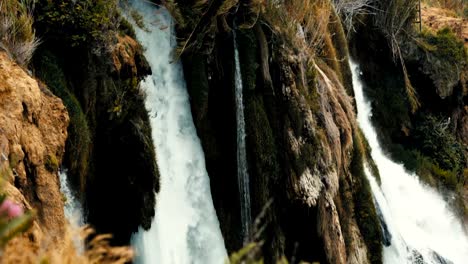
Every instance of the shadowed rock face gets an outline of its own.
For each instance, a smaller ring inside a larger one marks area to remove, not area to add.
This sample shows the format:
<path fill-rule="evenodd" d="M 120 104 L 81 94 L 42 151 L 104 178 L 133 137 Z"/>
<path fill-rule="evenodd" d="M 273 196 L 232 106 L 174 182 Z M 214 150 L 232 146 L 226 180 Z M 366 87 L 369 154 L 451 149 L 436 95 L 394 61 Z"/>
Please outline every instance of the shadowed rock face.
<path fill-rule="evenodd" d="M 58 169 L 64 153 L 69 119 L 67 111 L 61 100 L 50 92 L 46 86 L 33 78 L 9 58 L 4 52 L 0 52 L 0 167 L 2 177 L 6 177 L 2 189 L 7 195 L 28 210 L 33 209 L 37 210 L 38 216 L 32 228 L 28 233 L 29 238 L 21 237 L 16 238 L 10 245 L 14 245 L 15 241 L 22 239 L 31 244 L 31 251 L 37 249 L 39 243 L 45 239 L 54 244 L 60 249 L 66 232 L 65 225 L 66 221 L 64 216 L 62 195 L 60 191 L 58 175 Z M 8 246 L 3 254 L 8 257 L 9 250 Z"/>
<path fill-rule="evenodd" d="M 65 164 L 69 169 L 69 174 L 77 189 L 81 190 L 87 216 L 87 222 L 95 227 L 98 232 L 113 234 L 116 244 L 128 244 L 130 236 L 140 225 L 149 229 L 154 214 L 155 194 L 159 189 L 159 180 L 148 114 L 144 106 L 144 95 L 138 87 L 139 80 L 152 71 L 143 56 L 141 47 L 132 37 L 125 35 L 116 35 L 115 43 L 108 43 L 112 51 L 96 55 L 91 46 L 57 48 L 58 42 L 46 42 L 35 55 L 34 64 L 38 76 L 51 86 L 53 91 L 61 94 L 75 111 L 71 119 L 76 121 L 67 144 Z M 88 138 L 83 139 L 86 134 Z M 86 142 L 80 144 L 75 142 Z"/>
<path fill-rule="evenodd" d="M 363 153 L 355 159 L 352 154 L 358 143 L 353 138 L 357 131 L 352 100 L 346 91 L 352 84 L 346 82 L 350 73 L 346 65 L 329 65 L 322 61 L 309 65 L 303 56 L 289 52 L 280 38 L 270 33 L 270 29 L 262 28 L 259 24 L 250 29 L 238 29 L 237 35 L 244 93 L 247 153 L 250 181 L 252 217 L 258 217 L 253 229 L 255 238 L 264 240 L 263 255 L 268 263 L 285 254 L 289 259 L 335 263 L 369 263 L 367 247 L 355 213 L 365 207 L 373 208 L 372 198 L 360 208 L 354 206 L 357 191 L 370 195 L 369 189 L 358 187 L 364 179 L 362 173 L 354 175 L 350 168 L 351 159 L 362 164 Z M 236 170 L 236 133 L 234 90 L 234 50 L 231 30 L 220 30 L 204 35 L 208 53 L 203 48 L 186 50 L 182 56 L 195 124 L 204 148 L 213 197 L 228 251 L 232 252 L 242 247 L 239 197 Z M 347 47 L 343 47 L 332 53 L 347 62 Z M 228 17 L 216 20 L 221 24 L 232 19 Z M 338 42 L 334 38 L 328 48 L 333 49 Z M 187 35 L 184 29 L 178 32 L 182 39 Z M 364 147 L 360 146 L 358 152 L 364 152 Z M 376 222 L 378 228 L 377 216 L 372 208 Z M 380 243 L 377 235 L 377 253 Z"/>

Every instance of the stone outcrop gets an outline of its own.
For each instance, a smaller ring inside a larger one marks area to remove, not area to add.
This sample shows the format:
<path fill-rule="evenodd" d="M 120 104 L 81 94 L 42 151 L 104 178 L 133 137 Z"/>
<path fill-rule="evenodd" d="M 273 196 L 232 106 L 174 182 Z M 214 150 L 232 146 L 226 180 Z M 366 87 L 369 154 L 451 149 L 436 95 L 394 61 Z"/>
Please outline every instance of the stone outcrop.
<path fill-rule="evenodd" d="M 2 170 L 2 176 L 6 177 L 2 188 L 9 197 L 20 204 L 27 210 L 36 209 L 37 217 L 27 236 L 21 236 L 16 239 L 24 239 L 30 242 L 37 249 L 39 241 L 47 240 L 59 249 L 64 238 L 66 223 L 63 207 L 64 205 L 59 182 L 58 171 L 65 149 L 69 119 L 67 111 L 61 100 L 50 92 L 47 87 L 30 76 L 25 70 L 14 63 L 5 53 L 0 51 L 0 166 Z M 8 254 L 8 246 L 7 248 L 4 254 Z"/>
<path fill-rule="evenodd" d="M 349 80 L 351 75 L 347 62 L 347 45 L 343 33 L 338 17 L 331 17 L 329 21 L 336 21 L 327 30 L 328 42 L 324 46 L 325 54 L 334 54 L 325 60 L 308 58 L 304 50 L 294 50 L 282 35 L 270 32 L 275 25 L 264 26 L 260 23 L 236 30 L 239 50 L 244 96 L 248 169 L 250 178 L 252 215 L 255 220 L 253 239 L 264 240 L 262 255 L 268 264 L 283 256 L 311 262 L 332 263 L 378 263 L 381 259 L 380 229 L 368 230 L 361 217 L 366 210 L 368 218 L 377 221 L 372 199 L 360 200 L 360 194 L 371 198 L 370 190 L 362 182 L 367 181 L 360 170 L 351 170 L 351 162 L 362 164 L 365 154 L 362 146 L 358 148 L 359 155 L 353 155 L 353 150 L 361 143 L 353 139 L 359 132 L 357 128 Z M 202 34 L 193 36 L 198 45 L 185 51 L 182 56 L 194 119 L 205 153 L 208 172 L 210 176 L 213 198 L 228 251 L 232 252 L 241 248 L 239 199 L 236 169 L 236 133 L 234 89 L 234 51 L 232 29 L 225 25 L 243 16 L 237 13 L 236 18 L 221 16 L 212 20 L 224 25 L 215 32 L 209 31 L 210 25 L 196 27 Z M 187 29 L 179 31 L 180 38 L 184 39 Z M 362 202 L 362 207 L 354 205 L 358 202 Z"/>
<path fill-rule="evenodd" d="M 107 44 L 107 50 L 97 54 L 93 52 L 92 43 L 88 46 L 73 47 L 60 42 L 45 42 L 35 54 L 34 63 L 36 74 L 58 94 L 72 110 L 71 115 L 70 137 L 67 142 L 64 164 L 69 170 L 69 176 L 81 195 L 87 215 L 87 221 L 100 233 L 111 233 L 114 237 L 113 241 L 118 244 L 128 244 L 132 233 L 137 231 L 139 225 L 149 229 L 154 214 L 155 194 L 159 189 L 159 179 L 148 113 L 144 104 L 145 97 L 139 86 L 139 81 L 151 71 L 142 53 L 142 48 L 131 36 L 116 32 L 115 38 Z"/>

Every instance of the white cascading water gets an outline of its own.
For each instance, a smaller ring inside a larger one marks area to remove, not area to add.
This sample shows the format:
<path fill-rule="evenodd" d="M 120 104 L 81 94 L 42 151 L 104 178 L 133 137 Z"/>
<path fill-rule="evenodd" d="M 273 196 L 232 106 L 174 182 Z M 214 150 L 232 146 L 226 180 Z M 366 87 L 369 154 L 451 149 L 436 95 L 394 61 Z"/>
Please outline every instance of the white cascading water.
<path fill-rule="evenodd" d="M 236 122 L 237 132 L 236 136 L 237 140 L 237 172 L 239 193 L 240 197 L 241 217 L 242 236 L 243 236 L 244 243 L 247 243 L 249 238 L 250 233 L 251 215 L 250 196 L 249 177 L 247 169 L 245 131 L 244 105 L 243 104 L 243 87 L 237 42 L 235 29 L 233 32 L 234 49 L 235 69 L 235 94 L 236 116 Z"/>
<path fill-rule="evenodd" d="M 66 170 L 59 171 L 60 189 L 65 199 L 64 210 L 65 216 L 71 224 L 75 227 L 79 227 L 84 226 L 84 220 L 82 207 L 80 201 L 76 197 L 70 188 L 69 183 L 67 177 Z"/>
<path fill-rule="evenodd" d="M 146 231 L 140 229 L 132 238 L 132 243 L 136 250 L 137 256 L 135 262 L 142 264 L 152 264 L 156 263 L 165 264 L 217 264 L 224 263 L 227 257 L 223 239 L 211 196 L 209 178 L 206 170 L 204 155 L 192 118 L 190 105 L 181 63 L 173 61 L 172 52 L 177 44 L 172 19 L 168 11 L 144 0 L 131 1 L 131 6 L 142 15 L 146 28 L 144 29 L 134 26 L 138 40 L 145 48 L 145 55 L 152 69 L 152 75 L 148 77 L 140 84 L 147 95 L 146 106 L 150 112 L 153 141 L 155 145 L 158 165 L 160 173 L 160 191 L 157 195 L 155 211 L 155 215 L 150 230 Z"/>
<path fill-rule="evenodd" d="M 353 78 L 353 84 L 358 112 L 358 122 L 372 149 L 372 156 L 380 172 L 381 182 L 380 187 L 367 168 L 366 171 L 375 199 L 384 219 L 391 237 L 391 245 L 383 249 L 384 264 L 419 263 L 446 263 L 463 264 L 468 263 L 468 238 L 460 221 L 439 193 L 422 183 L 416 175 L 407 172 L 402 165 L 394 162 L 385 155 L 378 141 L 377 134 L 370 121 L 372 113 L 370 103 L 365 100 L 362 83 L 359 78 L 360 73 L 359 68 L 355 63 L 350 62 Z"/>
<path fill-rule="evenodd" d="M 60 189 L 63 195 L 65 200 L 64 207 L 64 211 L 66 219 L 68 220 L 72 227 L 72 231 L 76 232 L 78 230 L 85 225 L 85 221 L 82 206 L 79 200 L 73 191 L 71 190 L 67 175 L 66 170 L 59 171 Z M 78 236 L 74 236 L 73 239 L 74 245 L 77 250 L 80 253 L 84 252 L 85 248 L 84 241 Z"/>

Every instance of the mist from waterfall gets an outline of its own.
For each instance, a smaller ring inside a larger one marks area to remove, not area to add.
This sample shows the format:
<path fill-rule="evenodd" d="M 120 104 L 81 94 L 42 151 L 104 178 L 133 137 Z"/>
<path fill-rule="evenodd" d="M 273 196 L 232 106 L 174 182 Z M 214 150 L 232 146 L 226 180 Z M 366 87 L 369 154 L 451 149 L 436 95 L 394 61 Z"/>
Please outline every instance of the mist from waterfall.
<path fill-rule="evenodd" d="M 156 197 L 155 215 L 150 229 L 146 231 L 141 229 L 132 238 L 132 244 L 135 248 L 137 254 L 135 263 L 146 264 L 160 263 L 165 264 L 184 264 L 189 263 L 220 264 L 225 262 L 227 255 L 211 195 L 209 179 L 206 169 L 204 154 L 192 118 L 190 104 L 185 82 L 181 63 L 174 60 L 173 51 L 177 43 L 174 32 L 173 20 L 167 10 L 162 7 L 157 7 L 149 1 L 139 0 L 133 0 L 130 5 L 142 15 L 145 28 L 139 28 L 133 20 L 138 41 L 145 47 L 144 54 L 152 68 L 152 75 L 147 77 L 140 85 L 146 94 L 146 107 L 150 114 L 153 141 L 156 149 L 157 162 L 160 174 L 160 191 Z"/>
<path fill-rule="evenodd" d="M 406 171 L 403 165 L 395 163 L 386 156 L 379 143 L 376 132 L 370 121 L 372 113 L 370 104 L 363 95 L 363 86 L 359 78 L 360 72 L 359 67 L 354 62 L 350 62 L 352 73 L 354 90 L 358 113 L 358 122 L 372 149 L 371 154 L 380 172 L 381 183 L 380 187 L 367 168 L 366 173 L 369 180 L 373 194 L 391 236 L 390 245 L 384 248 L 383 256 L 385 264 L 417 263 L 450 263 L 461 264 L 468 263 L 468 238 L 459 219 L 437 191 L 422 183 L 416 175 Z"/>
<path fill-rule="evenodd" d="M 244 106 L 243 101 L 243 87 L 238 48 L 235 29 L 233 31 L 234 52 L 235 66 L 235 95 L 236 117 L 236 125 L 237 129 L 236 133 L 237 145 L 237 173 L 239 193 L 240 197 L 241 219 L 242 234 L 244 243 L 248 242 L 250 233 L 251 217 L 250 189 L 249 184 L 249 179 L 246 155 L 245 128 Z"/>

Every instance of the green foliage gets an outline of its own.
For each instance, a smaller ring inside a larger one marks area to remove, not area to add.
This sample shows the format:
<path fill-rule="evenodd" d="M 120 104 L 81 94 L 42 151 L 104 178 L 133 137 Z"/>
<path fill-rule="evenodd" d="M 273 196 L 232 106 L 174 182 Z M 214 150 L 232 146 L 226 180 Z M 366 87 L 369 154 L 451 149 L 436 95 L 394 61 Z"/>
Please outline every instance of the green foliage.
<path fill-rule="evenodd" d="M 445 119 L 435 117 L 428 114 L 426 115 L 420 115 L 414 124 L 415 128 L 412 132 L 411 137 L 411 145 L 407 149 L 401 145 L 392 145 L 391 148 L 392 157 L 396 160 L 402 162 L 409 171 L 414 171 L 419 175 L 421 179 L 434 187 L 440 182 L 450 189 L 455 190 L 460 183 L 463 183 L 463 170 L 466 166 L 462 146 L 456 140 L 449 130 Z"/>
<path fill-rule="evenodd" d="M 2 49 L 8 52 L 10 56 L 14 59 L 21 65 L 26 65 L 31 58 L 33 53 L 39 42 L 36 37 L 33 27 L 33 18 L 32 14 L 34 6 L 34 0 L 2 0 L 0 3 L 0 50 Z"/>
<path fill-rule="evenodd" d="M 442 181 L 445 185 L 446 186 L 451 189 L 456 189 L 458 183 L 457 176 L 457 172 L 445 170 L 441 168 L 434 164 L 432 164 L 432 171 L 436 177 Z"/>
<path fill-rule="evenodd" d="M 57 172 L 57 171 L 59 167 L 59 163 L 56 156 L 52 154 L 53 155 L 47 155 L 46 159 L 45 160 L 45 165 L 46 169 L 50 171 L 51 172 Z"/>
<path fill-rule="evenodd" d="M 442 169 L 452 171 L 461 171 L 464 167 L 464 158 L 462 146 L 457 142 L 455 138 L 450 132 L 448 125 L 447 120 L 442 118 L 437 118 L 429 114 L 420 117 L 414 130 L 412 135 L 414 147 L 420 150 L 425 155 L 433 159 Z"/>
<path fill-rule="evenodd" d="M 450 28 L 444 28 L 440 30 L 435 35 L 427 31 L 423 32 L 421 35 L 429 46 L 433 49 L 429 51 L 436 54 L 436 56 L 448 61 L 453 64 L 457 64 L 461 62 L 466 62 L 468 57 L 467 56 L 463 41 L 462 41 L 452 32 Z"/>
<path fill-rule="evenodd" d="M 44 31 L 68 41 L 71 46 L 77 46 L 84 45 L 88 43 L 108 43 L 119 27 L 120 17 L 116 0 L 82 0 L 78 1 L 68 0 L 60 0 L 56 1 L 46 0 L 38 0 L 36 6 L 36 20 L 40 28 Z"/>
<path fill-rule="evenodd" d="M 402 162 L 407 170 L 416 172 L 420 179 L 432 186 L 437 187 L 441 183 L 446 187 L 453 190 L 456 190 L 459 184 L 463 182 L 463 179 L 460 178 L 460 172 L 455 172 L 457 171 L 443 169 L 431 158 L 423 154 L 417 149 L 407 149 L 400 145 L 393 145 L 391 149 L 392 157 L 397 161 Z"/>

